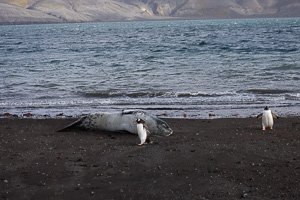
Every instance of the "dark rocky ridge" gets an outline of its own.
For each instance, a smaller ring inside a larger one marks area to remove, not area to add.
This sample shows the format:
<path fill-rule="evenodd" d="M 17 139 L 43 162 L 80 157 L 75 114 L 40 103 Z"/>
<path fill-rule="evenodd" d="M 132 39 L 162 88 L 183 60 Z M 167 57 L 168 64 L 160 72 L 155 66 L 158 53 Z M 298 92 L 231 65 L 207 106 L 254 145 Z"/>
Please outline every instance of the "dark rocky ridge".
<path fill-rule="evenodd" d="M 53 23 L 76 22 L 120 21 L 145 20 L 182 19 L 199 19 L 222 18 L 241 18 L 264 17 L 300 17 L 300 0 L 207 0 L 117 0 L 11 0 L 0 0 L 0 24 L 16 24 L 39 23 Z"/>

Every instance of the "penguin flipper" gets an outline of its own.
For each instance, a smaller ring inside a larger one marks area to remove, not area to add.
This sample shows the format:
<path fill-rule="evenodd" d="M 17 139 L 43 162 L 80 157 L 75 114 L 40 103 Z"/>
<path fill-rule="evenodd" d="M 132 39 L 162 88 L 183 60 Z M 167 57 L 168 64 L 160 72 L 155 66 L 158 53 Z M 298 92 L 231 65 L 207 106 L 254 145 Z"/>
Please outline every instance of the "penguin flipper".
<path fill-rule="evenodd" d="M 279 118 L 276 114 L 272 113 L 272 116 L 277 119 Z"/>
<path fill-rule="evenodd" d="M 148 143 L 152 143 L 152 142 L 149 136 L 148 135 L 145 142 Z"/>
<path fill-rule="evenodd" d="M 257 118 L 261 118 L 263 115 L 263 113 L 262 113 L 258 115 Z"/>
<path fill-rule="evenodd" d="M 147 135 L 149 136 L 151 134 L 149 130 L 147 128 Z"/>
<path fill-rule="evenodd" d="M 58 132 L 64 132 L 74 129 L 83 123 L 81 122 L 87 117 L 83 117 L 79 119 L 69 125 L 64 128 L 57 131 Z"/>
<path fill-rule="evenodd" d="M 147 135 L 146 140 L 147 143 L 152 143 L 152 142 L 150 138 L 150 134 L 151 134 L 147 126 L 146 131 Z"/>

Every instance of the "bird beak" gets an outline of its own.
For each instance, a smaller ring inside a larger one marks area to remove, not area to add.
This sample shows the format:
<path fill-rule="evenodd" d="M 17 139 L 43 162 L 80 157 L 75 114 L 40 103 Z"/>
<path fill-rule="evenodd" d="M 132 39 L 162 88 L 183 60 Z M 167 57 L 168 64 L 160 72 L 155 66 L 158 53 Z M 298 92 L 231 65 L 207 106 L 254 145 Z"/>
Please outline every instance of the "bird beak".
<path fill-rule="evenodd" d="M 134 121 L 134 123 L 137 123 L 137 121 Z"/>

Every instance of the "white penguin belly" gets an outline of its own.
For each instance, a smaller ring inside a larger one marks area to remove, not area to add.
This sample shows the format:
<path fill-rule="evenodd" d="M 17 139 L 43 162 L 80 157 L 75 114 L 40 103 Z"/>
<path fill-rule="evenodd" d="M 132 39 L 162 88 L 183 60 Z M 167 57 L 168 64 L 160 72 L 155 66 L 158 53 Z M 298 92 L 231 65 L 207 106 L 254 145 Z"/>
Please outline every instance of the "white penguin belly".
<path fill-rule="evenodd" d="M 137 125 L 138 135 L 140 139 L 141 143 L 141 144 L 145 143 L 147 137 L 147 133 L 145 128 L 144 128 L 143 124 L 139 124 Z"/>
<path fill-rule="evenodd" d="M 264 127 L 272 127 L 273 125 L 273 119 L 272 115 L 271 110 L 267 110 L 263 112 L 262 123 Z"/>

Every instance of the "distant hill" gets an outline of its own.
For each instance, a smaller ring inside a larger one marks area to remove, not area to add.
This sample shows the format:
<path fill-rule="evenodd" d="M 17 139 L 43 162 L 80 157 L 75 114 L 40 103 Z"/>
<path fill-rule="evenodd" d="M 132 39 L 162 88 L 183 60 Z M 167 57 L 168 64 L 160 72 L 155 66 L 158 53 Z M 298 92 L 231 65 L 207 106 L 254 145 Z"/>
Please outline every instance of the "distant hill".
<path fill-rule="evenodd" d="M 0 24 L 16 24 L 39 23 L 53 23 L 76 22 L 120 21 L 141 20 L 182 19 L 199 19 L 222 18 L 242 18 L 265 17 L 300 17 L 300 0 L 0 0 Z"/>

